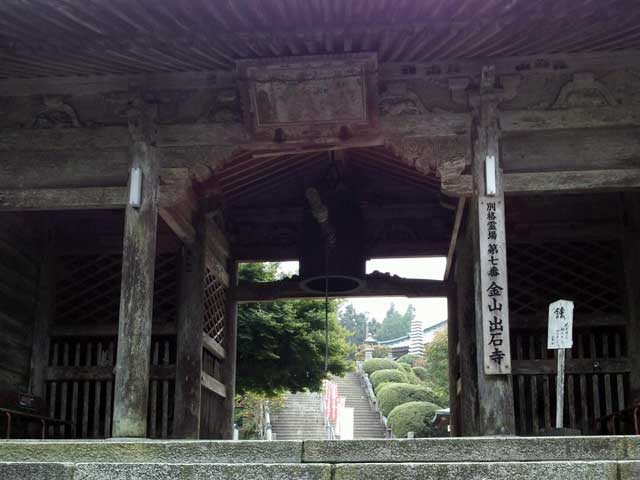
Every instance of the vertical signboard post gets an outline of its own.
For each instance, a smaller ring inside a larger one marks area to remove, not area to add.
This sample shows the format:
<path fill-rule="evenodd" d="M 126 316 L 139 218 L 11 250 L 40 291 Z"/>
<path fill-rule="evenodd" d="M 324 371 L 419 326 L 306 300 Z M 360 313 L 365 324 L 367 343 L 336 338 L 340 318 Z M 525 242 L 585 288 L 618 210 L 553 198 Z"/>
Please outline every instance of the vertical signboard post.
<path fill-rule="evenodd" d="M 549 305 L 548 342 L 547 349 L 558 349 L 557 362 L 557 386 L 556 391 L 557 399 L 556 404 L 557 408 L 556 413 L 556 429 L 563 429 L 564 393 L 565 367 L 565 357 L 566 349 L 572 348 L 573 315 L 574 305 L 572 301 L 564 300 L 559 300 Z"/>

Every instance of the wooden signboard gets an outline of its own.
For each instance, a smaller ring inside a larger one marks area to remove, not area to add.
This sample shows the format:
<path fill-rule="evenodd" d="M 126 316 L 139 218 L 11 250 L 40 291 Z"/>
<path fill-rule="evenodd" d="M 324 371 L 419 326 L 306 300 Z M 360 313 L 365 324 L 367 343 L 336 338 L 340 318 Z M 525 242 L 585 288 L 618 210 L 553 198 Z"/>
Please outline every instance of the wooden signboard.
<path fill-rule="evenodd" d="M 559 300 L 549 305 L 548 342 L 547 349 L 558 349 L 557 361 L 556 402 L 556 428 L 559 429 L 563 428 L 564 408 L 565 372 L 566 349 L 572 348 L 573 344 L 572 336 L 573 326 L 573 318 L 574 302 L 566 300 Z"/>
<path fill-rule="evenodd" d="M 377 76 L 377 58 L 375 54 L 360 53 L 352 54 L 308 56 L 272 59 L 242 60 L 237 63 L 245 121 L 256 142 L 272 142 L 286 144 L 293 142 L 320 142 L 345 141 L 374 134 L 377 126 L 378 93 Z"/>
<path fill-rule="evenodd" d="M 484 371 L 486 375 L 502 375 L 511 373 L 511 360 L 509 336 L 509 316 L 507 270 L 506 261 L 507 257 L 506 246 L 504 200 L 504 196 L 480 196 L 479 201 L 479 209 L 480 261 L 483 333 Z"/>

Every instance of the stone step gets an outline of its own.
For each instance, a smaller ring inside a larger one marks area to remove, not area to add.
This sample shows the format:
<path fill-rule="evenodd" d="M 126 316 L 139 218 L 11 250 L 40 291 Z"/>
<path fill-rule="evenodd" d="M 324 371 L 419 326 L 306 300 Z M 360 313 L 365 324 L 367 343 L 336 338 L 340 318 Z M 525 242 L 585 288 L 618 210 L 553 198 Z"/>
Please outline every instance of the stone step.
<path fill-rule="evenodd" d="M 6 479 L 53 480 L 71 479 L 76 480 L 116 480 L 171 479 L 192 480 L 217 479 L 236 480 L 257 479 L 300 480 L 388 480 L 418 478 L 422 480 L 460 479 L 471 480 L 529 480 L 533 479 L 556 480 L 638 480 L 640 473 L 640 462 L 590 461 L 573 462 L 434 463 L 398 464 L 240 464 L 169 464 L 139 463 L 135 464 L 89 463 L 64 464 L 58 463 L 0 463 L 0 478 Z"/>
<path fill-rule="evenodd" d="M 640 437 L 632 436 L 580 437 L 509 437 L 408 439 L 396 440 L 304 441 L 289 441 L 239 441 L 121 440 L 0 440 L 0 461 L 6 462 L 157 463 L 373 463 L 490 462 L 564 461 L 609 461 L 640 460 Z"/>

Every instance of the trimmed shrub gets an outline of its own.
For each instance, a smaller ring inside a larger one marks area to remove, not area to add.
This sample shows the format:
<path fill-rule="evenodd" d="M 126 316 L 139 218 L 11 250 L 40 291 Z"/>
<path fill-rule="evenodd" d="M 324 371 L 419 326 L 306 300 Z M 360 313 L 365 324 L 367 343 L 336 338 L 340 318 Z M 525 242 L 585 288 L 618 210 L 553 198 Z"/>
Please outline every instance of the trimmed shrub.
<path fill-rule="evenodd" d="M 396 438 L 406 438 L 409 431 L 414 433 L 416 437 L 424 437 L 437 436 L 438 432 L 432 425 L 432 421 L 436 411 L 441 407 L 426 401 L 413 401 L 395 407 L 388 415 L 388 424 Z"/>
<path fill-rule="evenodd" d="M 412 367 L 415 366 L 416 361 L 421 358 L 421 356 L 417 354 L 405 354 L 398 359 L 397 362 L 407 364 Z"/>
<path fill-rule="evenodd" d="M 374 358 L 366 361 L 363 364 L 363 370 L 369 375 L 376 371 L 380 370 L 391 369 L 398 369 L 399 367 L 395 361 L 387 359 L 378 359 Z"/>
<path fill-rule="evenodd" d="M 406 373 L 411 373 L 411 366 L 407 363 L 402 363 L 398 362 L 398 366 L 400 370 L 404 371 Z"/>
<path fill-rule="evenodd" d="M 378 387 L 386 383 L 392 382 L 397 383 L 407 383 L 407 375 L 400 370 L 394 369 L 385 369 L 383 370 L 378 370 L 372 373 L 370 377 L 371 382 L 373 387 L 377 390 Z"/>
<path fill-rule="evenodd" d="M 384 416 L 388 416 L 391 411 L 396 407 L 405 403 L 416 401 L 434 402 L 435 396 L 432 390 L 424 386 L 405 383 L 392 383 L 382 386 L 376 395 L 379 407 Z"/>
<path fill-rule="evenodd" d="M 428 378 L 428 371 L 423 367 L 413 367 L 412 370 L 415 375 L 422 381 L 426 381 Z"/>

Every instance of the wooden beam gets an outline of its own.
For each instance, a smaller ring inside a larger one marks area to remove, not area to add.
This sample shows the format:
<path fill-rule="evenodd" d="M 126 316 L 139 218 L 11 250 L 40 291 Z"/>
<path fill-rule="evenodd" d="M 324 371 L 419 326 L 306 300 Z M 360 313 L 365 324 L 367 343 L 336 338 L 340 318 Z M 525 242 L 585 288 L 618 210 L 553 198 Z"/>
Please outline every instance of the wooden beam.
<path fill-rule="evenodd" d="M 44 381 L 112 381 L 114 377 L 112 366 L 73 366 L 69 366 L 63 367 L 58 366 L 54 367 L 46 367 L 44 374 Z M 172 365 L 158 365 L 150 367 L 150 379 L 167 381 L 176 379 L 176 367 Z"/>
<path fill-rule="evenodd" d="M 450 291 L 450 285 L 444 281 L 420 279 L 408 279 L 395 276 L 380 274 L 366 275 L 365 286 L 361 289 L 350 294 L 333 295 L 336 297 L 365 297 L 388 296 L 403 296 L 411 298 L 418 297 L 447 297 Z M 239 303 L 263 301 L 271 301 L 283 299 L 323 298 L 323 293 L 314 294 L 306 291 L 301 288 L 298 280 L 282 280 L 271 282 L 241 282 L 237 288 L 237 299 Z"/>
<path fill-rule="evenodd" d="M 203 334 L 203 347 L 210 353 L 220 360 L 225 360 L 226 356 L 224 348 L 217 342 L 208 335 Z"/>
<path fill-rule="evenodd" d="M 180 284 L 176 357 L 176 386 L 174 416 L 174 437 L 182 439 L 198 439 L 200 434 L 201 390 L 202 353 L 203 345 L 202 324 L 204 316 L 205 249 L 205 218 L 203 212 L 199 211 L 194 218 L 195 228 L 195 236 L 192 246 L 185 245 L 182 249 L 180 272 Z"/>
<path fill-rule="evenodd" d="M 456 213 L 453 230 L 451 235 L 447 257 L 447 261 L 444 276 L 444 280 L 448 279 L 451 273 L 458 239 L 463 216 L 466 202 L 466 199 L 463 197 L 458 200 L 458 204 L 456 209 Z"/>
<path fill-rule="evenodd" d="M 112 433 L 114 437 L 147 437 L 147 420 L 154 286 L 158 208 L 158 187 L 160 171 L 155 152 L 153 135 L 156 109 L 149 105 L 142 105 L 141 111 L 133 113 L 129 121 L 133 139 L 131 150 L 132 167 L 140 168 L 142 173 L 142 195 L 140 208 L 126 205 L 125 217 L 118 341 L 114 395 Z"/>
<path fill-rule="evenodd" d="M 594 359 L 571 359 L 567 360 L 565 370 L 566 374 L 584 374 L 588 375 L 597 374 L 601 372 L 612 373 L 630 373 L 632 362 L 627 358 L 604 358 L 598 360 L 598 368 L 594 367 Z M 536 359 L 532 360 L 513 360 L 513 375 L 555 375 L 557 372 L 557 364 L 555 359 L 543 360 Z"/>
<path fill-rule="evenodd" d="M 76 325 L 60 324 L 56 323 L 49 327 L 49 335 L 52 337 L 107 337 L 118 335 L 118 325 L 114 323 L 112 324 L 90 324 Z M 172 322 L 156 322 L 154 321 L 152 325 L 152 334 L 160 336 L 176 335 L 176 324 Z"/>
<path fill-rule="evenodd" d="M 120 187 L 91 187 L 43 189 L 22 189 L 0 190 L 0 211 L 21 211 L 30 210 L 35 211 L 58 210 L 103 209 L 120 209 L 126 207 L 128 199 L 128 187 L 122 186 Z M 181 185 L 167 185 L 158 188 L 159 194 L 158 204 L 165 206 L 174 205 L 182 192 Z"/>
<path fill-rule="evenodd" d="M 640 108 L 636 106 L 626 106 L 608 107 L 604 107 L 560 109 L 556 110 L 513 110 L 501 111 L 499 115 L 501 131 L 506 132 L 518 132 L 542 130 L 577 129 L 584 129 L 632 126 L 640 126 Z"/>
<path fill-rule="evenodd" d="M 202 387 L 216 394 L 223 398 L 227 399 L 227 390 L 224 384 L 210 375 L 204 372 L 201 372 L 201 383 Z M 215 412 L 222 416 L 223 413 L 224 412 Z"/>
<path fill-rule="evenodd" d="M 640 188 L 640 169 L 621 169 L 617 170 L 602 170 L 518 173 L 504 174 L 504 192 L 511 194 L 546 193 L 592 193 L 598 191 L 616 191 Z M 450 180 L 442 185 L 443 193 L 455 196 L 471 196 L 473 192 L 472 179 L 471 175 L 461 175 L 454 180 Z"/>

